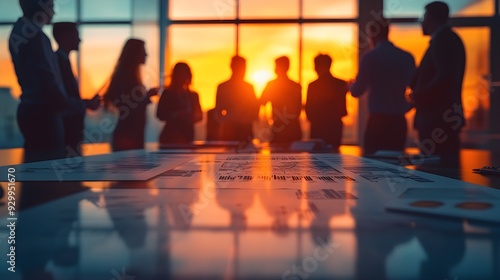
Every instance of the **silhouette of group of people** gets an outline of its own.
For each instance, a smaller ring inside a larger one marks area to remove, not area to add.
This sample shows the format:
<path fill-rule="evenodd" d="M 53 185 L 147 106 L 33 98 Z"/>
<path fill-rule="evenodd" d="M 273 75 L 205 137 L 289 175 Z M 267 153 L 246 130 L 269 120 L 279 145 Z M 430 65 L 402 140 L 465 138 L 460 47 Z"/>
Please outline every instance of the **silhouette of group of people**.
<path fill-rule="evenodd" d="M 453 158 L 460 149 L 459 131 L 465 124 L 462 107 L 461 94 L 465 65 L 465 50 L 461 40 L 448 24 L 449 10 L 447 4 L 437 1 L 427 5 L 422 23 L 423 34 L 431 37 L 430 44 L 417 70 L 413 56 L 398 48 L 388 40 L 390 22 L 384 19 L 375 19 L 366 30 L 373 48 L 361 58 L 358 74 L 355 81 L 347 82 L 333 76 L 331 70 L 333 60 L 328 54 L 319 54 L 314 59 L 314 65 L 318 78 L 308 85 L 305 112 L 311 124 L 310 138 L 322 140 L 336 151 L 341 143 L 343 126 L 342 117 L 347 115 L 346 96 L 349 90 L 354 98 L 367 93 L 369 117 L 363 139 L 364 154 L 372 154 L 379 150 L 404 150 L 407 131 L 405 115 L 412 107 L 416 108 L 414 127 L 418 130 L 421 152 Z M 9 47 L 22 93 L 17 118 L 23 136 L 26 162 L 64 157 L 71 150 L 79 154 L 83 136 L 83 120 L 87 109 L 95 110 L 100 106 L 101 98 L 97 93 L 92 99 L 82 100 L 69 58 L 70 51 L 78 51 L 80 40 L 76 23 L 62 22 L 53 24 L 53 34 L 60 48 L 54 53 L 49 39 L 42 30 L 43 25 L 51 23 L 54 12 L 53 0 L 47 0 L 43 6 L 34 0 L 19 0 L 24 15 L 14 25 L 9 41 Z M 289 57 L 283 56 L 275 60 L 276 79 L 269 82 L 258 100 L 251 84 L 245 81 L 246 59 L 237 55 L 231 59 L 232 76 L 217 87 L 215 108 L 207 113 L 207 140 L 244 141 L 250 142 L 254 137 L 253 123 L 258 119 L 260 106 L 272 103 L 271 143 L 288 144 L 303 138 L 299 118 L 302 109 L 301 86 L 287 76 L 290 64 Z M 147 54 L 144 41 L 130 38 L 124 46 L 102 97 L 105 109 L 113 108 L 119 112 L 119 119 L 113 134 L 112 147 L 114 151 L 144 148 L 144 133 L 146 122 L 146 109 L 151 97 L 158 94 L 158 88 L 148 89 L 143 85 L 140 68 L 146 61 Z M 179 62 L 173 68 L 170 82 L 161 95 L 157 110 L 157 118 L 166 123 L 159 139 L 161 144 L 189 144 L 194 138 L 194 124 L 203 118 L 198 94 L 190 89 L 193 74 L 187 63 Z"/>

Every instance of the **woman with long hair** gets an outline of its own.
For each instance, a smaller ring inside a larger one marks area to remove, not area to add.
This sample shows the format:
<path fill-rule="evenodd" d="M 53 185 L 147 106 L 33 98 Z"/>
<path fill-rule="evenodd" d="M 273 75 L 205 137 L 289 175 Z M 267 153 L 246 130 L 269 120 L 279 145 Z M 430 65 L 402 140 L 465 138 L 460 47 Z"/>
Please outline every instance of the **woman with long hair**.
<path fill-rule="evenodd" d="M 161 121 L 167 121 L 159 139 L 161 144 L 188 144 L 194 140 L 194 124 L 202 119 L 202 113 L 198 94 L 190 90 L 190 86 L 192 79 L 192 73 L 190 68 L 185 62 L 179 62 L 174 67 L 171 76 L 171 80 L 170 84 L 163 92 L 158 105 L 157 116 Z"/>
<path fill-rule="evenodd" d="M 148 91 L 143 84 L 141 75 L 140 66 L 145 63 L 147 55 L 144 41 L 137 39 L 128 39 L 123 48 L 109 83 L 109 85 L 103 97 L 106 110 L 112 107 L 119 111 L 119 119 L 113 134 L 112 143 L 112 147 L 113 151 L 127 150 L 132 149 L 144 149 L 144 134 L 146 122 L 146 112 L 147 106 L 150 102 L 150 97 L 157 94 L 157 89 L 151 89 Z"/>

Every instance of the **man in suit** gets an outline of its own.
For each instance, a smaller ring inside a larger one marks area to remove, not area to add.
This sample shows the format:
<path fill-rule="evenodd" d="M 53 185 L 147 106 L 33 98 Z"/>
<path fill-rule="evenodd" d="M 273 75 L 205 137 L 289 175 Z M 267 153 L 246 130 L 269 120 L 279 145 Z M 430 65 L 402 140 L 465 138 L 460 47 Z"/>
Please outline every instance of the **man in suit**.
<path fill-rule="evenodd" d="M 64 139 L 63 115 L 69 112 L 84 112 L 86 105 L 79 99 L 67 97 L 61 78 L 56 56 L 53 52 L 49 38 L 45 35 L 42 29 L 43 25 L 51 23 L 54 13 L 54 0 L 19 0 L 23 15 L 13 26 L 9 39 L 9 48 L 18 80 L 22 90 L 21 99 L 17 113 L 17 121 L 24 138 L 24 162 L 38 161 L 64 157 L 66 155 Z"/>
<path fill-rule="evenodd" d="M 449 5 L 439 1 L 428 4 L 425 8 L 426 11 L 422 23 L 423 34 L 431 37 L 430 45 L 425 53 L 413 82 L 411 98 L 416 109 L 414 124 L 419 134 L 419 147 L 424 154 L 440 156 L 442 163 L 453 163 L 457 161 L 460 148 L 460 140 L 459 136 L 461 129 L 465 124 L 461 94 L 466 58 L 463 42 L 447 23 L 449 16 Z"/>
<path fill-rule="evenodd" d="M 253 136 L 253 122 L 257 119 L 259 110 L 259 104 L 252 85 L 244 81 L 246 70 L 246 60 L 242 57 L 238 56 L 234 56 L 231 61 L 232 76 L 229 80 L 222 83 L 218 86 L 216 96 L 216 118 L 220 126 L 220 133 L 219 140 L 230 141 L 238 141 L 247 143 L 251 143 Z"/>
<path fill-rule="evenodd" d="M 277 78 L 269 82 L 264 90 L 260 99 L 261 105 L 265 105 L 270 101 L 272 104 L 273 118 L 271 142 L 273 143 L 288 144 L 294 141 L 301 140 L 302 136 L 299 118 L 302 109 L 301 94 L 301 85 L 290 79 L 287 74 L 290 66 L 289 57 L 283 56 L 275 59 L 275 71 Z"/>
<path fill-rule="evenodd" d="M 333 59 L 327 54 L 319 54 L 314 58 L 315 70 L 319 78 L 308 85 L 305 109 L 307 117 L 311 124 L 310 135 L 310 139 L 322 139 L 328 145 L 330 145 L 332 150 L 338 151 L 341 142 L 343 126 L 342 117 L 347 115 L 346 102 L 346 94 L 348 90 L 348 85 L 346 81 L 337 78 L 332 75 L 330 71 Z"/>
<path fill-rule="evenodd" d="M 79 34 L 76 23 L 70 22 L 59 22 L 53 24 L 53 35 L 60 48 L 56 52 L 56 53 L 63 82 L 66 93 L 69 97 L 81 100 L 78 84 L 73 73 L 71 63 L 69 59 L 69 55 L 71 51 L 78 51 L 80 41 Z M 85 112 L 78 112 L 73 114 L 64 116 L 65 143 L 68 154 L 81 155 L 81 148 L 80 146 L 83 141 L 84 120 Z M 97 94 L 90 100 L 83 100 L 89 110 L 96 110 L 99 106 L 99 97 Z"/>

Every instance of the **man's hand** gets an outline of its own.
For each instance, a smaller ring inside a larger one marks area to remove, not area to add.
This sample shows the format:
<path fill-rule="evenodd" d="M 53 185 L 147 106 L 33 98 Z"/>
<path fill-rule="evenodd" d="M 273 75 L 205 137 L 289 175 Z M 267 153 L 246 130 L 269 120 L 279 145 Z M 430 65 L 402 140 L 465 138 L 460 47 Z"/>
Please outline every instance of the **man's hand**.
<path fill-rule="evenodd" d="M 147 96 L 149 97 L 158 95 L 158 92 L 159 88 L 152 88 L 147 92 Z"/>
<path fill-rule="evenodd" d="M 91 110 L 93 111 L 98 109 L 100 105 L 100 97 L 97 93 L 93 98 L 88 100 L 84 100 L 86 105 L 86 108 Z"/>

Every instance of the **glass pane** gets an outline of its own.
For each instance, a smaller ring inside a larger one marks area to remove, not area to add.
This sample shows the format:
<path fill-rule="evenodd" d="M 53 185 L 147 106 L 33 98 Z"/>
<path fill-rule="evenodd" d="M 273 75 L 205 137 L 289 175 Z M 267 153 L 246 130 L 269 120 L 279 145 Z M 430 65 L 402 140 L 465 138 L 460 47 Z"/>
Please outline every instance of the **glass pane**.
<path fill-rule="evenodd" d="M 384 0 L 384 15 L 389 18 L 402 17 L 421 17 L 424 13 L 426 5 L 432 1 L 426 0 L 408 0 L 404 1 L 398 0 Z M 456 0 L 447 2 L 450 7 L 450 14 L 457 17 L 464 16 L 491 16 L 494 12 L 494 0 Z"/>
<path fill-rule="evenodd" d="M 184 61 L 190 66 L 193 76 L 191 88 L 199 94 L 201 107 L 204 112 L 214 108 L 217 87 L 219 83 L 229 79 L 231 73 L 230 68 L 230 60 L 235 52 L 235 37 L 236 31 L 234 25 L 219 25 L 215 26 L 211 25 L 180 25 L 170 27 L 167 54 L 167 60 L 165 72 L 167 78 L 165 84 L 169 83 L 168 77 L 171 73 L 173 66 L 178 62 Z M 195 140 L 205 140 L 206 116 L 203 120 L 195 125 Z"/>
<path fill-rule="evenodd" d="M 0 51 L 0 67 L 1 71 L 0 78 L 0 87 L 4 88 L 5 87 L 9 88 L 14 97 L 18 98 L 21 94 L 21 90 L 19 85 L 17 81 L 17 77 L 15 73 L 14 67 L 12 63 L 11 56 L 9 51 L 8 40 L 12 27 L 10 26 L 0 26 L 0 48 L 5 51 Z"/>
<path fill-rule="evenodd" d="M 132 6 L 131 0 L 108 0 L 104 1 L 100 0 L 87 0 L 81 1 L 82 9 L 82 19 L 85 20 L 131 20 L 132 12 L 131 10 Z"/>
<path fill-rule="evenodd" d="M 0 10 L 0 21 L 5 22 L 15 22 L 18 18 L 22 16 L 22 11 L 19 5 L 19 1 L 15 1 L 11 0 L 12 1 L 2 1 L 2 6 Z"/>
<path fill-rule="evenodd" d="M 88 26 L 83 25 L 80 34 L 82 41 L 80 46 L 81 64 L 81 94 L 83 98 L 91 98 L 109 79 L 112 73 L 124 44 L 131 34 L 129 26 L 114 26 L 110 25 Z"/>
<path fill-rule="evenodd" d="M 169 10 L 169 17 L 172 19 L 233 19 L 237 16 L 236 15 L 235 11 L 236 7 L 235 0 L 171 0 Z"/>
<path fill-rule="evenodd" d="M 272 1 L 266 0 L 240 0 L 240 18 L 299 18 L 299 2 L 296 0 L 276 0 Z"/>
<path fill-rule="evenodd" d="M 64 1 L 58 0 L 60 1 L 55 1 L 55 11 L 56 13 L 53 19 L 53 22 L 57 22 L 66 21 L 76 22 L 77 20 L 77 5 L 76 0 L 62 0 Z"/>
<path fill-rule="evenodd" d="M 289 77 L 298 82 L 299 64 L 299 26 L 294 24 L 281 25 L 242 25 L 240 28 L 240 55 L 246 58 L 247 62 L 247 67 L 246 78 L 254 87 L 257 96 L 260 97 L 264 88 L 269 80 L 274 78 L 275 59 L 281 56 L 287 56 L 290 60 L 290 69 L 288 73 Z"/>
<path fill-rule="evenodd" d="M 356 0 L 303 0 L 303 17 L 306 18 L 353 18 L 357 17 L 358 13 L 357 9 L 358 1 Z"/>
<path fill-rule="evenodd" d="M 157 21 L 159 12 L 158 13 L 159 4 L 159 0 L 133 0 L 133 20 L 134 22 L 139 21 Z"/>
<path fill-rule="evenodd" d="M 135 24 L 132 28 L 132 37 L 140 39 L 145 41 L 145 43 L 147 54 L 147 58 L 145 66 L 143 68 L 143 76 L 142 76 L 144 85 L 148 87 L 154 87 L 159 86 L 159 27 L 155 24 Z"/>
<path fill-rule="evenodd" d="M 481 140 L 477 137 L 477 133 L 485 132 L 488 127 L 489 97 L 489 87 L 487 79 L 489 72 L 489 28 L 483 27 L 477 28 L 455 28 L 465 44 L 467 61 L 462 96 L 464 111 L 467 121 L 462 140 L 466 143 L 473 144 L 481 144 Z M 428 46 L 429 38 L 422 35 L 420 26 L 416 25 L 408 25 L 394 24 L 391 29 L 390 38 L 396 45 L 408 51 L 414 55 L 417 64 L 419 64 Z M 411 126 L 413 122 L 414 111 L 410 111 L 408 115 L 409 123 Z M 415 131 L 411 131 L 411 137 L 415 140 L 417 135 Z"/>
<path fill-rule="evenodd" d="M 55 1 L 55 11 L 56 13 L 53 19 L 53 22 L 64 21 L 76 21 L 76 0 L 63 0 L 61 1 Z M 11 0 L 9 1 L 2 1 L 2 7 L 0 10 L 0 21 L 4 22 L 15 21 L 22 16 L 22 11 L 19 5 L 19 1 Z"/>
<path fill-rule="evenodd" d="M 357 71 L 358 52 L 357 43 L 357 24 L 304 24 L 303 35 L 303 71 L 302 69 L 303 81 L 302 86 L 305 92 L 309 83 L 317 79 L 317 75 L 314 69 L 314 57 L 321 53 L 327 54 L 331 56 L 333 60 L 331 71 L 333 75 L 341 79 L 348 81 L 356 77 Z M 357 142 L 357 130 L 358 100 L 349 94 L 347 96 L 347 107 L 348 115 L 342 118 L 344 124 L 343 135 L 343 144 L 352 144 Z"/>

